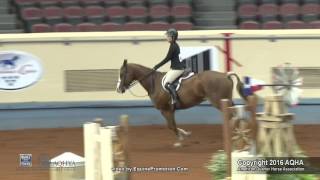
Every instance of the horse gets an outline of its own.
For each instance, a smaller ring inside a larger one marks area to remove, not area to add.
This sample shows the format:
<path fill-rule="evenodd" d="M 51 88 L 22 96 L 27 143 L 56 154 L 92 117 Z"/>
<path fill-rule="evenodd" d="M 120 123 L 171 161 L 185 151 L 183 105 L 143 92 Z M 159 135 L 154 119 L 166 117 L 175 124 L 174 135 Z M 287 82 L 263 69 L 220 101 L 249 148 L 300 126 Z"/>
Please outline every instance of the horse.
<path fill-rule="evenodd" d="M 16 67 L 16 62 L 19 58 L 19 56 L 15 56 L 11 59 L 8 59 L 0 60 L 0 65 L 2 65 L 2 67 L 6 67 L 11 69 Z"/>
<path fill-rule="evenodd" d="M 228 99 L 232 103 L 233 81 L 232 76 L 235 76 L 237 80 L 237 89 L 240 96 L 246 100 L 246 96 L 242 93 L 243 84 L 236 73 L 223 73 L 215 71 L 206 71 L 196 74 L 185 80 L 183 80 L 177 93 L 180 101 L 179 106 L 175 108 L 172 107 L 170 94 L 164 90 L 161 83 L 163 76 L 164 78 L 165 73 L 159 72 L 147 67 L 138 64 L 128 63 L 125 59 L 120 69 L 119 78 L 116 89 L 118 93 L 123 93 L 137 82 L 146 90 L 155 108 L 158 109 L 166 120 L 168 128 L 173 131 L 178 141 L 173 145 L 177 147 L 181 146 L 184 138 L 191 135 L 191 133 L 181 128 L 177 128 L 175 120 L 175 110 L 189 108 L 199 104 L 204 101 L 207 100 L 216 108 L 221 111 L 220 100 L 223 99 Z"/>

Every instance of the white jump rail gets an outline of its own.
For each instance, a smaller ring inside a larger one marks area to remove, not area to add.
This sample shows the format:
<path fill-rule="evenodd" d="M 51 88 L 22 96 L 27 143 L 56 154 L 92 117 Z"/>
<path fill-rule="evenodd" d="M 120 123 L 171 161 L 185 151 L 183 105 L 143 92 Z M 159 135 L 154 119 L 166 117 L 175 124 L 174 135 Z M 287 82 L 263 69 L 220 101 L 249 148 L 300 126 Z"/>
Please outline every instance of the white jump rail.
<path fill-rule="evenodd" d="M 85 180 L 114 180 L 116 173 L 111 170 L 114 166 L 114 155 L 115 155 L 113 142 L 118 139 L 116 131 L 119 126 L 111 126 L 101 127 L 101 123 L 90 122 L 83 124 L 84 130 L 84 138 L 85 172 Z M 120 125 L 126 125 L 128 120 L 127 116 L 121 116 Z"/>

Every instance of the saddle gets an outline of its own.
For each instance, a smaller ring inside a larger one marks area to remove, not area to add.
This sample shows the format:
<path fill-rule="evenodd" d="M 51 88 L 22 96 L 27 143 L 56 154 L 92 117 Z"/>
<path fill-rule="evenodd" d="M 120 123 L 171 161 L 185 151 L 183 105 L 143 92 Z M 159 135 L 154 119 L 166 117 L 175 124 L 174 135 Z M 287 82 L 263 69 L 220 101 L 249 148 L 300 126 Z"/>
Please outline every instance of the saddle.
<path fill-rule="evenodd" d="M 172 85 L 175 89 L 177 93 L 180 88 L 182 81 L 188 79 L 194 75 L 195 73 L 189 70 L 187 70 L 183 72 L 182 75 L 179 76 L 172 84 Z M 168 92 L 168 91 L 165 87 L 164 81 L 165 79 L 165 75 L 162 80 L 162 86 L 165 91 Z"/>

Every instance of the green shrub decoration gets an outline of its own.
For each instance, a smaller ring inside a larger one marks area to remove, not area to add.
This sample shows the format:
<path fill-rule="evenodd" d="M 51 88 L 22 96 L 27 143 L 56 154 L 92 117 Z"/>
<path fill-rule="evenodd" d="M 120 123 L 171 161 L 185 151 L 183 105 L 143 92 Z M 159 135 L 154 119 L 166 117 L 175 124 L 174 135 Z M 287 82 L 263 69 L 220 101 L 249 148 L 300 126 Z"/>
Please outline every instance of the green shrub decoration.
<path fill-rule="evenodd" d="M 213 154 L 207 166 L 206 167 L 210 173 L 214 178 L 216 180 L 221 180 L 225 179 L 226 175 L 227 158 L 226 154 L 223 150 L 219 150 L 217 153 Z"/>

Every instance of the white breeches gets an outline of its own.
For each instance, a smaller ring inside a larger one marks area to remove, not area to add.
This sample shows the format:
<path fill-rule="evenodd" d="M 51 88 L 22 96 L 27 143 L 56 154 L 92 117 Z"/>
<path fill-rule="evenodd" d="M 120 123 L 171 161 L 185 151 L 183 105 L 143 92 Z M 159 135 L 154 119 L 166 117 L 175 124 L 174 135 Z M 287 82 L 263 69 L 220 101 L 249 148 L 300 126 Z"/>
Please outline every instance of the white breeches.
<path fill-rule="evenodd" d="M 185 70 L 175 70 L 171 69 L 166 73 L 165 77 L 163 85 L 164 83 L 164 85 L 168 83 L 171 83 L 177 79 L 184 71 Z"/>

